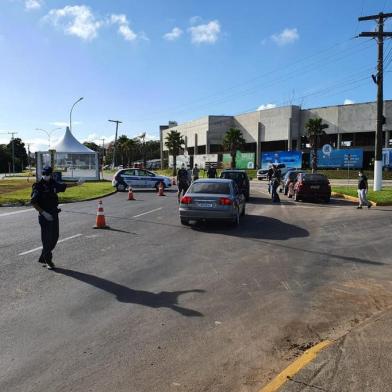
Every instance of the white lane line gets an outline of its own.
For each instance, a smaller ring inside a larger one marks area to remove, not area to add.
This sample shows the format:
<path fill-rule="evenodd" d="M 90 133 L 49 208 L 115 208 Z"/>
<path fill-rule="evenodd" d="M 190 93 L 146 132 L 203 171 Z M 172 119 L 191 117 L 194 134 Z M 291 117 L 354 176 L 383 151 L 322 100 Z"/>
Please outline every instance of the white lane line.
<path fill-rule="evenodd" d="M 29 208 L 31 209 L 21 210 L 16 211 L 0 214 L 0 217 L 13 215 L 27 212 L 35 211 L 35 209 L 33 208 Z"/>
<path fill-rule="evenodd" d="M 136 218 L 144 215 L 149 214 L 156 211 L 160 210 L 164 207 L 161 207 L 157 208 L 153 210 L 149 211 L 133 216 L 133 218 Z"/>
<path fill-rule="evenodd" d="M 23 252 L 17 255 L 19 256 L 28 255 L 26 254 L 32 253 L 34 252 L 42 249 L 42 246 L 35 248 L 25 252 Z M 61 243 L 69 240 L 72 239 L 82 236 L 82 234 L 77 234 L 60 240 L 59 239 L 58 243 Z"/>

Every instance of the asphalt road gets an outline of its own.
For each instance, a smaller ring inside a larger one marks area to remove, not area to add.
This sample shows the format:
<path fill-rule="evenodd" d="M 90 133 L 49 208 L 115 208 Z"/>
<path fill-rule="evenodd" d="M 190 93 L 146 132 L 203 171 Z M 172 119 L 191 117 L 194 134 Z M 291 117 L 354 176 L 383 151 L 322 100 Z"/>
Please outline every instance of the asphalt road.
<path fill-rule="evenodd" d="M 391 279 L 392 275 L 389 244 L 392 209 L 385 207 L 357 211 L 351 203 L 334 200 L 329 204 L 296 203 L 282 197 L 282 205 L 272 205 L 265 191 L 265 183 L 252 184 L 252 200 L 247 206 L 247 214 L 237 229 L 219 223 L 185 228 L 179 222 L 175 193 L 168 192 L 166 197 L 159 197 L 151 192 L 136 192 L 136 201 L 128 202 L 124 192 L 104 199 L 105 216 L 112 230 L 94 230 L 96 207 L 95 201 L 63 205 L 61 216 L 61 241 L 55 251 L 54 260 L 59 269 L 49 272 L 36 262 L 39 255 L 40 236 L 36 213 L 30 209 L 0 208 L 0 391 L 24 392 L 79 391 L 159 392 L 174 391 L 257 391 L 305 349 L 320 340 L 337 337 L 377 312 L 392 305 Z"/>

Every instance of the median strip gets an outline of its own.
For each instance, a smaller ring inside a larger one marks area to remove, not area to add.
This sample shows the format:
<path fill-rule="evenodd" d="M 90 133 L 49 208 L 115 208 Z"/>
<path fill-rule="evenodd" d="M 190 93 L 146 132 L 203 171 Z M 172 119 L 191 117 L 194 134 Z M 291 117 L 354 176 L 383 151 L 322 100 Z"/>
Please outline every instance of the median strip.
<path fill-rule="evenodd" d="M 303 368 L 317 357 L 317 354 L 332 343 L 332 341 L 327 340 L 321 342 L 307 350 L 296 360 L 283 371 L 275 377 L 272 381 L 262 388 L 259 392 L 274 392 L 278 391 L 281 386 L 290 378 L 291 378 L 296 374 Z"/>

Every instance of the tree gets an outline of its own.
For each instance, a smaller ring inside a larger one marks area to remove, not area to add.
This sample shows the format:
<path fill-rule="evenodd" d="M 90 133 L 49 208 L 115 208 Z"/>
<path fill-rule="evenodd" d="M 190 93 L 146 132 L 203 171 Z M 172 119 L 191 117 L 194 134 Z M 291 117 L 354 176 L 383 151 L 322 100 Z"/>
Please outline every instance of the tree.
<path fill-rule="evenodd" d="M 176 159 L 179 154 L 180 156 L 181 149 L 182 149 L 184 144 L 185 144 L 184 140 L 180 133 L 180 132 L 173 130 L 167 134 L 165 144 L 169 151 L 169 154 L 173 156 L 173 176 L 175 176 L 177 172 L 176 167 Z"/>
<path fill-rule="evenodd" d="M 229 152 L 231 156 L 231 167 L 233 170 L 236 166 L 236 156 L 237 150 L 240 150 L 244 145 L 246 143 L 241 131 L 238 129 L 234 128 L 230 128 L 226 133 L 223 140 L 223 146 L 224 150 Z"/>
<path fill-rule="evenodd" d="M 312 152 L 311 164 L 312 168 L 312 173 L 315 173 L 317 170 L 317 153 L 320 137 L 326 134 L 324 129 L 328 128 L 328 124 L 322 124 L 322 118 L 316 118 L 314 119 L 310 118 L 305 125 L 306 135 L 308 137 Z"/>
<path fill-rule="evenodd" d="M 10 162 L 12 162 L 12 144 L 14 144 L 14 149 L 15 167 L 15 171 L 18 172 L 22 171 L 28 164 L 28 158 L 27 153 L 25 147 L 25 145 L 20 138 L 14 138 L 12 142 L 12 140 L 7 144 L 6 148 L 8 153 L 10 157 Z"/>
<path fill-rule="evenodd" d="M 8 145 L 2 144 L 0 146 L 0 173 L 5 173 L 9 171 L 9 164 L 11 161 L 11 156 L 8 151 L 7 146 Z"/>

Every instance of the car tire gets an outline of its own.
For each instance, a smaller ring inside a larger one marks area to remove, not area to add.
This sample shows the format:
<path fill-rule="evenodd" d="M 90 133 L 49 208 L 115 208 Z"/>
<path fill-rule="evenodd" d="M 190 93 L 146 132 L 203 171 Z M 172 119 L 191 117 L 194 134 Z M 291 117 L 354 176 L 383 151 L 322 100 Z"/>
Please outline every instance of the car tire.
<path fill-rule="evenodd" d="M 189 226 L 190 225 L 189 220 L 182 218 L 180 218 L 181 224 L 187 226 Z"/>
<path fill-rule="evenodd" d="M 118 184 L 117 183 L 116 188 L 118 192 L 122 192 L 126 191 L 126 186 L 122 184 Z"/>
<path fill-rule="evenodd" d="M 297 192 L 295 190 L 294 195 L 294 200 L 298 202 L 299 200 L 300 202 L 300 199 Z"/>

